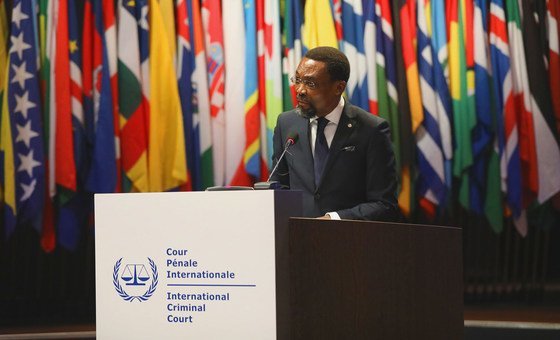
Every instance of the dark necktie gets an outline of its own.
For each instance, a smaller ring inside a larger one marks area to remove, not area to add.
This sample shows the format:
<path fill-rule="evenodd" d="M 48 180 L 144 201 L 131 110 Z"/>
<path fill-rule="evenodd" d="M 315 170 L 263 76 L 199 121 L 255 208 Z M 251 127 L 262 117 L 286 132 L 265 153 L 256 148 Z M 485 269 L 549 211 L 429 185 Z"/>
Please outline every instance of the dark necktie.
<path fill-rule="evenodd" d="M 324 132 L 324 130 L 327 125 L 329 121 L 323 117 L 318 118 L 318 123 L 317 132 L 314 151 L 314 163 L 315 183 L 318 188 L 320 181 L 328 156 L 329 148 Z"/>

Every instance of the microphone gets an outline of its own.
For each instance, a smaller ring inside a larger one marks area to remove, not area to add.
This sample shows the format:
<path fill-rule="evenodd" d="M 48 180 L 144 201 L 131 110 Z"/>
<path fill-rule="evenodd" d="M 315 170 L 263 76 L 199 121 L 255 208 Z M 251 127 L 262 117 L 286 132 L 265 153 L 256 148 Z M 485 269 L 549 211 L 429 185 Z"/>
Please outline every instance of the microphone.
<path fill-rule="evenodd" d="M 254 189 L 258 190 L 273 189 L 279 189 L 282 185 L 277 181 L 269 181 L 275 173 L 280 163 L 284 157 L 288 149 L 292 146 L 296 144 L 299 138 L 299 134 L 296 132 L 292 132 L 294 133 L 289 133 L 285 143 L 283 152 L 278 159 L 275 166 L 272 170 L 266 182 L 258 182 L 254 184 Z"/>

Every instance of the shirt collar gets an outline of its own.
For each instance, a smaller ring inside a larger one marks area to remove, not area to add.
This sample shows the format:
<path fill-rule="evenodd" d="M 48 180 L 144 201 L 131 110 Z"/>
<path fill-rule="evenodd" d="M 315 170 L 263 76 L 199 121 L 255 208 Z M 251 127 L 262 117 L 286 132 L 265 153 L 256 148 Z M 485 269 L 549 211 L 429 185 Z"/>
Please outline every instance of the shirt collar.
<path fill-rule="evenodd" d="M 331 123 L 338 125 L 339 121 L 341 117 L 345 102 L 344 98 L 342 95 L 337 106 L 328 114 L 324 117 Z M 316 121 L 317 121 L 318 117 L 314 116 L 314 117 L 310 118 L 310 122 L 312 123 Z"/>

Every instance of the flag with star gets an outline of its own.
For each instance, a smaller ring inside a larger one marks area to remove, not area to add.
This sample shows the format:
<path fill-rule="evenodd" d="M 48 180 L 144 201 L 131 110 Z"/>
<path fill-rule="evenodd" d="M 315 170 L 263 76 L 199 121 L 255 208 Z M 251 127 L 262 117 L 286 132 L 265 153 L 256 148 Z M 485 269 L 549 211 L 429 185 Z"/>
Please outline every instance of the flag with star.
<path fill-rule="evenodd" d="M 17 217 L 17 224 L 30 224 L 39 230 L 41 223 L 43 207 L 44 181 L 44 157 L 43 140 L 41 136 L 42 127 L 41 120 L 41 108 L 39 87 L 34 24 L 32 17 L 33 13 L 33 2 L 29 0 L 15 0 L 13 5 L 9 54 L 9 66 L 7 96 L 6 96 L 10 118 L 13 150 L 14 172 L 15 208 L 14 213 Z M 13 232 L 16 225 L 11 221 L 6 221 L 6 232 L 8 236 Z"/>

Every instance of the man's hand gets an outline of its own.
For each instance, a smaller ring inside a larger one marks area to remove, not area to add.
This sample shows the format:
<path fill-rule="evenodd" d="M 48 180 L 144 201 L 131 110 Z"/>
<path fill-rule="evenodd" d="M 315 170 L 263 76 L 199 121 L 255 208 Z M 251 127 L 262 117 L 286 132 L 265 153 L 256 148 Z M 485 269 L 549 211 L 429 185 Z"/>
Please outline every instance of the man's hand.
<path fill-rule="evenodd" d="M 331 219 L 330 215 L 326 214 L 323 216 L 317 217 L 317 219 L 324 219 L 329 220 Z"/>

